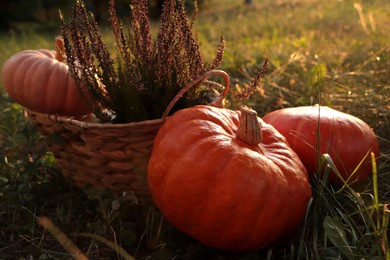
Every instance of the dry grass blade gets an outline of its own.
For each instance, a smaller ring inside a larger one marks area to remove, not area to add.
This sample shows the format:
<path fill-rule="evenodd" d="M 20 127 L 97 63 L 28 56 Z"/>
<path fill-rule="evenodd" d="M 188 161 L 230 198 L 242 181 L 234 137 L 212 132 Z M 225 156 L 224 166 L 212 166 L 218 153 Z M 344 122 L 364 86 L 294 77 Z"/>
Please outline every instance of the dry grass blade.
<path fill-rule="evenodd" d="M 96 234 L 95 234 L 83 232 L 82 233 L 78 233 L 77 235 L 85 237 L 91 238 L 100 242 L 107 246 L 113 250 L 125 260 L 135 260 L 135 258 L 128 253 L 121 247 L 117 244 L 107 239 Z"/>
<path fill-rule="evenodd" d="M 81 252 L 81 251 L 64 233 L 56 226 L 53 223 L 50 219 L 44 216 L 42 216 L 38 218 L 38 223 L 44 228 L 51 233 L 56 240 L 77 260 L 88 260 L 87 256 Z"/>
<path fill-rule="evenodd" d="M 389 223 L 390 211 L 388 207 L 388 204 L 384 204 L 383 207 L 382 227 L 382 234 L 381 243 L 382 249 L 385 254 L 386 258 L 386 260 L 390 259 L 390 253 L 388 235 L 387 235 Z"/>

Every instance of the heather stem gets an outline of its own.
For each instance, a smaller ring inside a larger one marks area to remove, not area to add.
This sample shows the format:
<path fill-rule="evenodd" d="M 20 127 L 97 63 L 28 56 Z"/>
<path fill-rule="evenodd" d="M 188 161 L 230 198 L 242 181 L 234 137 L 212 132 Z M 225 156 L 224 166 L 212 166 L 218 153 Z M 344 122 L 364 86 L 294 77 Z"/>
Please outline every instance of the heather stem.
<path fill-rule="evenodd" d="M 240 124 L 238 128 L 237 135 L 237 137 L 246 143 L 250 145 L 257 145 L 262 142 L 262 137 L 261 128 L 258 119 L 256 111 L 245 106 L 241 106 L 240 111 L 241 111 Z"/>

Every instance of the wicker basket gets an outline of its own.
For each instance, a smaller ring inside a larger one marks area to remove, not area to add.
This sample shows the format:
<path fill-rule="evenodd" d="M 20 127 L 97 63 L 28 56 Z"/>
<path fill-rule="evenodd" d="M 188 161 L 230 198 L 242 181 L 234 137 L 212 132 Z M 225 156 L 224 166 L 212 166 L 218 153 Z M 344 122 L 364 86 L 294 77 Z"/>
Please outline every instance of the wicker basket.
<path fill-rule="evenodd" d="M 124 124 L 103 124 L 91 122 L 91 116 L 78 119 L 74 119 L 63 116 L 43 114 L 31 111 L 26 111 L 31 122 L 37 125 L 40 132 L 44 136 L 49 137 L 48 148 L 53 153 L 56 158 L 56 162 L 61 169 L 64 175 L 72 180 L 77 187 L 93 186 L 96 189 L 108 189 L 118 194 L 125 191 L 134 192 L 137 197 L 147 197 L 149 193 L 146 184 L 146 170 L 152 147 L 154 138 L 163 123 L 162 119 L 151 120 Z"/>
<path fill-rule="evenodd" d="M 66 177 L 72 180 L 77 187 L 83 187 L 90 186 L 98 190 L 108 189 L 117 194 L 125 192 L 133 192 L 140 201 L 149 200 L 150 196 L 147 185 L 146 172 L 155 136 L 162 125 L 172 107 L 182 95 L 186 91 L 198 82 L 216 74 L 225 77 L 226 84 L 224 92 L 213 104 L 220 107 L 228 91 L 229 79 L 228 75 L 223 71 L 215 70 L 206 73 L 181 90 L 168 106 L 161 119 L 150 120 L 123 124 L 105 124 L 97 123 L 94 115 L 89 115 L 79 118 L 73 118 L 65 116 L 45 114 L 27 110 L 27 116 L 32 123 L 38 126 L 39 132 L 47 138 L 48 148 L 54 155 L 57 163 Z"/>

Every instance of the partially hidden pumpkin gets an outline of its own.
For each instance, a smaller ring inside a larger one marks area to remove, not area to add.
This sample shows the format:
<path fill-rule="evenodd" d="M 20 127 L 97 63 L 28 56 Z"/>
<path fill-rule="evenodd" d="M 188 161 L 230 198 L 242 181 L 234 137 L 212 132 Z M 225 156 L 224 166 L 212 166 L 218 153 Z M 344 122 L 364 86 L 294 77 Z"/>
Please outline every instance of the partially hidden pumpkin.
<path fill-rule="evenodd" d="M 156 136 L 148 168 L 148 185 L 154 202 L 172 225 L 208 246 L 227 251 L 243 251 L 268 246 L 286 237 L 294 232 L 303 220 L 311 193 L 311 189 L 306 171 L 298 156 L 288 145 L 285 138 L 270 125 L 263 122 L 257 115 L 255 111 L 247 108 L 237 111 L 204 105 L 199 105 L 194 107 L 180 110 L 168 118 Z"/>
<path fill-rule="evenodd" d="M 264 121 L 274 126 L 281 134 L 285 136 L 293 150 L 298 154 L 306 168 L 310 176 L 323 171 L 323 167 L 320 167 L 320 156 L 325 153 L 329 154 L 343 179 L 351 183 L 357 184 L 362 183 L 372 174 L 372 170 L 370 152 L 374 153 L 376 157 L 380 155 L 378 140 L 372 128 L 359 118 L 325 106 L 305 106 L 281 109 L 271 112 L 263 117 Z M 329 183 L 337 185 L 344 183 L 332 170 L 328 177 Z"/>
<path fill-rule="evenodd" d="M 63 47 L 61 38 L 56 38 L 56 50 L 38 49 L 40 50 L 24 50 L 13 55 L 3 64 L 1 73 L 3 82 L 10 97 L 16 102 L 33 111 L 51 114 L 57 114 L 74 116 L 86 114 L 91 111 L 91 108 L 72 78 L 64 59 L 60 52 Z"/>

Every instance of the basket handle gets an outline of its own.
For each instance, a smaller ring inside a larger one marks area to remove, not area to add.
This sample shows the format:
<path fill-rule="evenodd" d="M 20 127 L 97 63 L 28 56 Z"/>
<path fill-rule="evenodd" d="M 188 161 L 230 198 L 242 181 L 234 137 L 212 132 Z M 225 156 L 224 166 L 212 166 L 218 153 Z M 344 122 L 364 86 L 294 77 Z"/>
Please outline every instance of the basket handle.
<path fill-rule="evenodd" d="M 225 87 L 223 93 L 215 100 L 211 103 L 209 105 L 218 107 L 222 108 L 223 106 L 223 101 L 225 98 L 228 92 L 230 84 L 230 78 L 228 74 L 224 71 L 222 70 L 210 70 L 192 81 L 178 92 L 168 105 L 164 112 L 162 116 L 163 122 L 167 118 L 169 113 L 175 104 L 183 95 L 183 94 L 195 85 L 200 82 L 210 77 L 211 76 L 217 75 L 222 76 L 225 82 Z M 220 84 L 215 82 L 209 81 L 207 81 L 208 84 L 221 86 L 220 85 Z"/>

